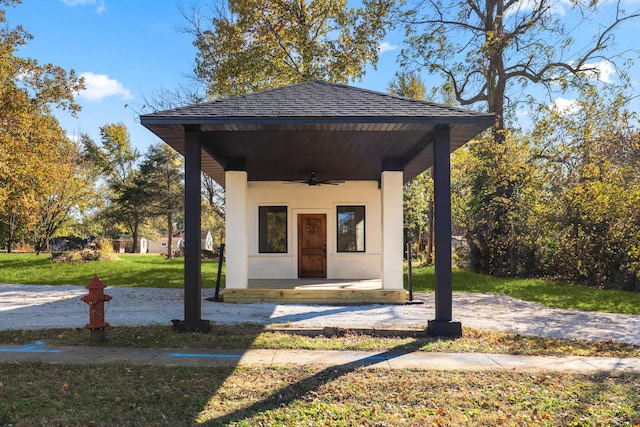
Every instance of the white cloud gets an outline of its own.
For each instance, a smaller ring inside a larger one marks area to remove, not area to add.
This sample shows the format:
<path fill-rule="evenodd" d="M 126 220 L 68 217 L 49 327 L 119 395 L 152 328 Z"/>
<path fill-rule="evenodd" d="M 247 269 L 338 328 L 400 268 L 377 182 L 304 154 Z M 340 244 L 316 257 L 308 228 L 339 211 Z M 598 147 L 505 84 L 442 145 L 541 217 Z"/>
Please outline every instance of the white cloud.
<path fill-rule="evenodd" d="M 550 11 L 554 15 L 564 16 L 567 12 L 570 9 L 574 7 L 574 5 L 572 1 L 568 0 L 562 0 L 558 1 L 552 6 Z"/>
<path fill-rule="evenodd" d="M 67 6 L 72 7 L 90 5 L 97 5 L 96 13 L 103 13 L 106 9 L 104 2 L 104 0 L 60 0 Z"/>
<path fill-rule="evenodd" d="M 538 6 L 539 1 L 535 0 L 522 0 L 517 2 L 510 8 L 506 11 L 505 16 L 508 17 L 515 14 L 520 14 L 532 11 L 535 7 L 539 7 Z M 553 15 L 564 16 L 568 10 L 573 6 L 571 0 L 558 0 L 551 4 L 549 9 L 549 13 Z"/>
<path fill-rule="evenodd" d="M 596 79 L 604 83 L 612 83 L 613 81 L 611 77 L 616 74 L 616 70 L 614 66 L 608 60 L 603 60 L 595 63 L 586 64 L 581 68 L 588 77 Z"/>
<path fill-rule="evenodd" d="M 576 100 L 572 100 L 559 97 L 553 101 L 551 107 L 556 109 L 562 113 L 570 114 L 574 113 L 578 111 L 580 107 Z"/>
<path fill-rule="evenodd" d="M 86 72 L 79 75 L 85 79 L 85 83 L 86 89 L 80 92 L 79 96 L 90 101 L 100 101 L 105 98 L 111 96 L 120 96 L 124 99 L 132 99 L 133 97 L 129 89 L 126 89 L 118 80 L 109 78 L 109 76 L 104 74 L 95 74 L 91 72 Z"/>
<path fill-rule="evenodd" d="M 394 45 L 388 42 L 384 42 L 380 44 L 378 48 L 380 53 L 388 51 L 392 51 L 398 49 L 399 47 L 398 45 Z"/>

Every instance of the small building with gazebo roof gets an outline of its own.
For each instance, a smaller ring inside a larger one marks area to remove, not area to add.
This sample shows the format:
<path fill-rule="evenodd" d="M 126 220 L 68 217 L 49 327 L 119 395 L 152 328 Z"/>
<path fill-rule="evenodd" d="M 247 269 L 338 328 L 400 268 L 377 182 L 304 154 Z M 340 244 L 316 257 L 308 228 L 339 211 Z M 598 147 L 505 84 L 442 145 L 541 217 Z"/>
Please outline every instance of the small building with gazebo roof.
<path fill-rule="evenodd" d="M 403 184 L 433 166 L 434 179 L 436 306 L 435 319 L 428 322 L 430 331 L 439 335 L 455 335 L 461 332 L 460 324 L 452 321 L 450 167 L 450 153 L 492 125 L 495 119 L 492 115 L 321 81 L 304 83 L 142 115 L 142 124 L 185 157 L 185 319 L 181 325 L 188 329 L 204 329 L 209 322 L 201 319 L 200 219 L 200 172 L 206 173 L 225 189 L 226 231 L 226 281 L 223 297 L 225 302 L 252 302 L 261 301 L 335 303 L 404 303 L 407 297 L 403 285 Z"/>

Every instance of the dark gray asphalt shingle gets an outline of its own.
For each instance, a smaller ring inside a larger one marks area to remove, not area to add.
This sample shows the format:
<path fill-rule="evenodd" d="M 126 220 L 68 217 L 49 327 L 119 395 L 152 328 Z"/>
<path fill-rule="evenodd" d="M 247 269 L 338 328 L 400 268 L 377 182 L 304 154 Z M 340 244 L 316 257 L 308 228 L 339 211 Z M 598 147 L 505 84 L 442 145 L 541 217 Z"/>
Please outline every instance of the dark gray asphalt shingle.
<path fill-rule="evenodd" d="M 312 81 L 194 105 L 147 114 L 142 117 L 155 118 L 277 118 L 324 117 L 433 117 L 441 117 L 461 119 L 487 118 L 486 114 L 424 101 L 420 101 L 349 86 L 317 81 Z"/>

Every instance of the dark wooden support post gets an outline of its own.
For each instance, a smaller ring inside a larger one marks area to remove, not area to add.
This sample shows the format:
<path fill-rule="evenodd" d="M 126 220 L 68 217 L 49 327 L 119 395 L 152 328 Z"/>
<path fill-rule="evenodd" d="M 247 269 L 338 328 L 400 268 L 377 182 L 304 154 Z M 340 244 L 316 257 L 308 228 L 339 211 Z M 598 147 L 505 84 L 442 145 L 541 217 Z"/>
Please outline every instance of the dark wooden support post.
<path fill-rule="evenodd" d="M 434 205 L 435 263 L 435 320 L 429 321 L 428 326 L 429 333 L 434 336 L 462 336 L 462 330 L 461 323 L 452 321 L 452 288 L 451 235 L 450 150 L 450 133 L 448 129 L 437 130 L 433 148 Z"/>
<path fill-rule="evenodd" d="M 209 320 L 201 320 L 201 189 L 201 156 L 200 129 L 185 129 L 185 231 L 184 286 L 184 321 L 172 320 L 175 328 L 184 331 L 197 331 L 206 332 L 210 330 Z"/>

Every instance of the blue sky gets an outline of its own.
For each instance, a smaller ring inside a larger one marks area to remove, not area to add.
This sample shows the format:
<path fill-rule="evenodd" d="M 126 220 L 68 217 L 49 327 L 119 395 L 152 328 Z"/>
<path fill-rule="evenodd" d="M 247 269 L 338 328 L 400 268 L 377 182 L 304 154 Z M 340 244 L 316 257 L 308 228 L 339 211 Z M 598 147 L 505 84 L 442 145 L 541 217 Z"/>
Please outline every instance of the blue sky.
<path fill-rule="evenodd" d="M 60 123 L 70 136 L 84 132 L 99 140 L 99 127 L 109 123 L 124 122 L 129 129 L 132 143 L 141 151 L 159 140 L 137 122 L 136 112 L 130 107 L 143 105 L 145 95 L 148 99 L 161 89 L 172 89 L 185 82 L 192 69 L 196 51 L 191 43 L 193 36 L 177 31 L 186 22 L 178 10 L 178 3 L 189 5 L 191 1 L 157 0 L 24 0 L 24 3 L 7 11 L 9 26 L 21 25 L 35 37 L 19 51 L 18 56 L 35 58 L 41 63 L 52 63 L 68 70 L 73 69 L 86 79 L 87 90 L 82 92 L 76 100 L 83 106 L 76 119 L 63 112 L 56 113 Z M 369 69 L 362 81 L 353 84 L 357 86 L 384 92 L 398 69 L 396 61 L 402 39 L 402 33 L 388 35 L 382 46 L 377 70 Z M 639 49 L 635 46 L 640 22 L 624 25 L 617 37 L 618 49 Z M 640 7 L 640 0 L 622 0 L 629 11 Z M 587 31 L 576 31 L 578 44 Z M 568 0 L 558 0 L 559 14 Z M 616 75 L 606 73 L 600 76 L 615 81 Z M 439 83 L 424 77 L 427 87 Z M 565 104 L 571 99 L 564 96 Z"/>

